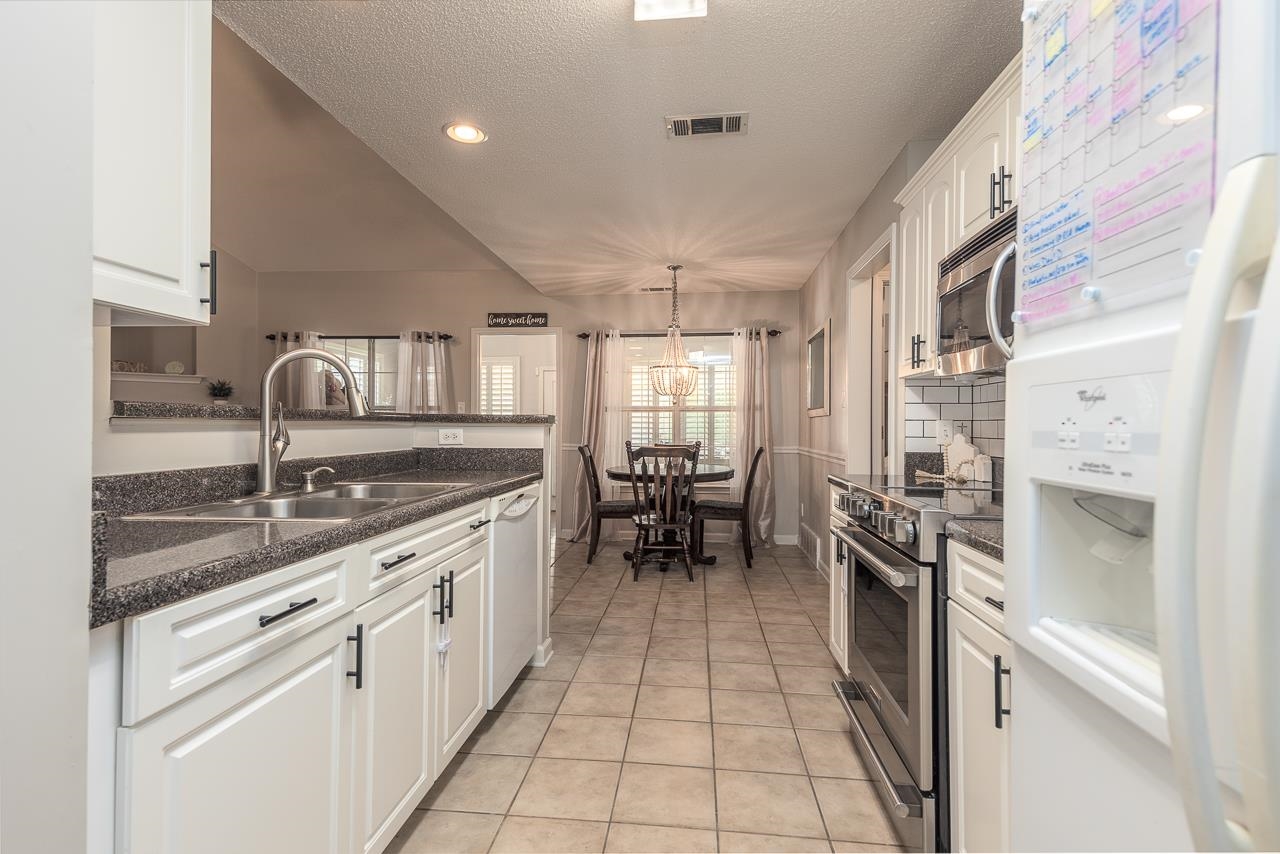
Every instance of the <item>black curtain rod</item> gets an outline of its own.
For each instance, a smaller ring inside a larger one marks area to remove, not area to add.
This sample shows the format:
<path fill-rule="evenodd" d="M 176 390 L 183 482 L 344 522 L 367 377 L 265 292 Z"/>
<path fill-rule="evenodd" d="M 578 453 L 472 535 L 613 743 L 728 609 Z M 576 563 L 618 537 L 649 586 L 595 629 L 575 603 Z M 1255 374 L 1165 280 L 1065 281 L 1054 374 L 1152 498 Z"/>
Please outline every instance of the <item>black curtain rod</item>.
<path fill-rule="evenodd" d="M 682 334 L 691 337 L 728 337 L 733 335 L 733 331 L 694 332 L 682 330 Z M 619 337 L 626 338 L 651 337 L 666 338 L 667 332 L 621 332 Z M 779 329 L 768 329 L 767 333 L 769 337 L 776 337 L 783 333 Z M 584 340 L 590 338 L 590 333 L 586 332 L 577 333 L 577 338 Z"/>
<path fill-rule="evenodd" d="M 340 338 L 360 338 L 376 340 L 399 340 L 400 335 L 335 335 L 323 334 L 319 336 L 322 340 Z M 454 336 L 448 333 L 439 333 L 440 339 L 446 341 L 453 340 Z M 273 341 L 277 340 L 277 335 L 273 333 L 265 335 L 265 339 Z"/>

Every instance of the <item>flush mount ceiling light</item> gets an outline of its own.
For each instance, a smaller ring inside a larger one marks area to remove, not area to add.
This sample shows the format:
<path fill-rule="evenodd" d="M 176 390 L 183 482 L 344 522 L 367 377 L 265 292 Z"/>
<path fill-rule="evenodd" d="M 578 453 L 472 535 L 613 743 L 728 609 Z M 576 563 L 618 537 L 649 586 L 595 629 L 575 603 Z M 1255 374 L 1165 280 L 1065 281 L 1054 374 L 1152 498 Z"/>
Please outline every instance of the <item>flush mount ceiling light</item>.
<path fill-rule="evenodd" d="M 443 129 L 445 134 L 454 141 L 466 144 L 479 144 L 488 138 L 486 132 L 477 126 L 466 122 L 453 122 L 446 125 Z"/>
<path fill-rule="evenodd" d="M 686 398 L 696 390 L 698 369 L 690 363 L 681 336 L 677 283 L 677 273 L 683 266 L 674 263 L 666 268 L 672 272 L 672 314 L 662 358 L 648 369 L 652 389 L 661 397 Z"/>
<path fill-rule="evenodd" d="M 707 16 L 708 0 L 634 0 L 634 21 L 645 21 L 703 17 Z"/>

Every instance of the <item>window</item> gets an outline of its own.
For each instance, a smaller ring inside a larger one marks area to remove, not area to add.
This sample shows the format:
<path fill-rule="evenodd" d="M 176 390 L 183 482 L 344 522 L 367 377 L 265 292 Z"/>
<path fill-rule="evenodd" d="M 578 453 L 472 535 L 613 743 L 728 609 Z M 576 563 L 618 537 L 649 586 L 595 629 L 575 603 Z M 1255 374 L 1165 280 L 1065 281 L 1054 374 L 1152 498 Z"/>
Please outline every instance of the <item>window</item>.
<path fill-rule="evenodd" d="M 496 415 L 515 415 L 519 410 L 519 357 L 483 357 L 480 368 L 479 403 L 481 413 Z"/>
<path fill-rule="evenodd" d="M 691 335 L 682 337 L 691 363 L 699 367 L 698 382 L 694 394 L 678 401 L 659 396 L 652 390 L 647 369 L 661 358 L 666 336 L 627 337 L 623 339 L 624 357 L 624 438 L 636 443 L 684 443 L 703 442 L 700 463 L 730 465 L 736 442 L 735 412 L 736 374 L 732 359 L 732 338 L 728 336 L 704 336 Z"/>
<path fill-rule="evenodd" d="M 355 375 L 358 387 L 374 410 L 395 410 L 398 357 L 398 338 L 358 337 L 323 337 L 320 342 L 323 349 L 343 359 Z M 335 404 L 345 402 L 330 397 L 326 403 Z M 341 381 L 329 372 L 332 379 L 337 380 L 336 388 L 341 389 Z M 329 382 L 328 387 L 333 390 L 335 383 Z"/>

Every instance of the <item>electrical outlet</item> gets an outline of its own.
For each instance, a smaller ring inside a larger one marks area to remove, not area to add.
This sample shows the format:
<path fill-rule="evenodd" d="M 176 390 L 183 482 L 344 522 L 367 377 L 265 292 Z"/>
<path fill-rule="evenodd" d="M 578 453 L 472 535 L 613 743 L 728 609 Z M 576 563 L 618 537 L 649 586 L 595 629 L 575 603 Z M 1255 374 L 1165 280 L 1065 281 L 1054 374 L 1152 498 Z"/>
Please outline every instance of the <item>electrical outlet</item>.
<path fill-rule="evenodd" d="M 937 443 L 941 445 L 949 444 L 952 440 L 954 435 L 954 422 L 949 419 L 938 419 L 936 425 L 936 431 Z"/>
<path fill-rule="evenodd" d="M 448 429 L 440 429 L 438 432 L 438 441 L 441 446 L 452 445 L 464 445 L 464 434 L 462 428 L 450 428 Z"/>

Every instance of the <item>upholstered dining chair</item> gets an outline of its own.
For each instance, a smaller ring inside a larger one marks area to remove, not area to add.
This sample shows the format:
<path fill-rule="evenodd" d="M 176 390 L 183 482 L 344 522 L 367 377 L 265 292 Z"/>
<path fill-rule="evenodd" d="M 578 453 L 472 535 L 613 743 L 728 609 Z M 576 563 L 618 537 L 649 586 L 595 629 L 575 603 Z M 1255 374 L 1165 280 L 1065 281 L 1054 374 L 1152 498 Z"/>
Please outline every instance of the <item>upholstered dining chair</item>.
<path fill-rule="evenodd" d="M 694 488 L 701 441 L 691 446 L 667 445 L 635 447 L 627 440 L 626 453 L 631 478 L 636 539 L 632 551 L 633 581 L 637 581 L 643 560 L 655 556 L 664 566 L 677 557 L 683 560 L 689 580 L 694 581 L 691 556 L 691 542 L 693 531 Z"/>
<path fill-rule="evenodd" d="M 586 562 L 591 563 L 598 549 L 602 519 L 631 519 L 634 513 L 634 502 L 628 499 L 616 500 L 603 500 L 598 471 L 591 449 L 586 445 L 579 445 L 578 449 L 586 473 L 591 511 L 588 552 Z"/>
<path fill-rule="evenodd" d="M 751 497 L 759 464 L 764 453 L 764 448 L 760 446 L 754 454 L 742 495 L 743 501 L 713 500 L 698 501 L 694 508 L 694 520 L 697 530 L 697 540 L 701 548 L 705 548 L 705 525 L 707 520 L 720 520 L 737 521 L 741 526 L 744 556 L 747 568 L 752 566 L 753 555 L 751 542 L 752 536 L 750 515 Z"/>

